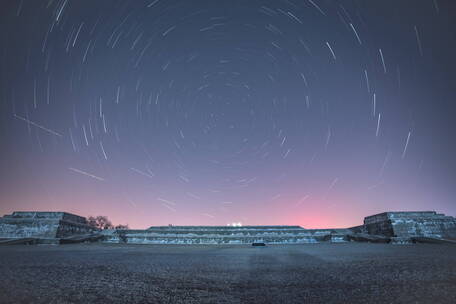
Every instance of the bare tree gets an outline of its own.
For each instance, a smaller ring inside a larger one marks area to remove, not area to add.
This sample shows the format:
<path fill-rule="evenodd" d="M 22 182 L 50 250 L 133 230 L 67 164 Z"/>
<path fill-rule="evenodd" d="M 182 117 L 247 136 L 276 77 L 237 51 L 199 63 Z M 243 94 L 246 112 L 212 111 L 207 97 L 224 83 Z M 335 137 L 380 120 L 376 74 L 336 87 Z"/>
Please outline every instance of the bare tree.
<path fill-rule="evenodd" d="M 108 216 L 95 216 L 97 217 L 90 216 L 88 219 L 88 224 L 93 227 L 100 229 L 113 229 L 114 227 L 111 222 L 107 217 Z"/>
<path fill-rule="evenodd" d="M 91 216 L 87 218 L 87 224 L 93 227 L 98 228 L 97 225 L 95 217 Z"/>

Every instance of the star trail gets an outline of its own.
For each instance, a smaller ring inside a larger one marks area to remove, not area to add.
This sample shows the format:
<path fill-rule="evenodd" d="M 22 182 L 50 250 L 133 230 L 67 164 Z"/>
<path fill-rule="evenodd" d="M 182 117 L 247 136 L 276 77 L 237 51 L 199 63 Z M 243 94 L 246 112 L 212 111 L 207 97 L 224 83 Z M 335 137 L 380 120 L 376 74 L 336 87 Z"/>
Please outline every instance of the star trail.
<path fill-rule="evenodd" d="M 456 215 L 455 73 L 456 63 L 456 4 L 449 0 L 392 1 L 282 0 L 268 1 L 96 0 L 7 0 L 0 3 L 0 147 L 0 214 L 21 210 L 67 211 L 83 215 L 106 215 L 116 223 L 126 223 L 135 228 L 163 225 L 289 224 L 309 228 L 356 225 L 365 215 L 390 210 L 435 210 Z"/>

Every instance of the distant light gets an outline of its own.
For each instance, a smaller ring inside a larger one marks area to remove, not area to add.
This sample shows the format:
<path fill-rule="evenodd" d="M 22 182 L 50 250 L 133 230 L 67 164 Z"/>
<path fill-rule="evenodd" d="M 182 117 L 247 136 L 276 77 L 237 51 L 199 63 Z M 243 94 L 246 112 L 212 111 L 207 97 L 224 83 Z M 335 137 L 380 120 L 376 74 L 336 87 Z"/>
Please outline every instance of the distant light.
<path fill-rule="evenodd" d="M 227 226 L 237 227 L 241 227 L 242 225 L 242 223 L 240 222 L 235 222 L 231 223 L 228 223 Z"/>

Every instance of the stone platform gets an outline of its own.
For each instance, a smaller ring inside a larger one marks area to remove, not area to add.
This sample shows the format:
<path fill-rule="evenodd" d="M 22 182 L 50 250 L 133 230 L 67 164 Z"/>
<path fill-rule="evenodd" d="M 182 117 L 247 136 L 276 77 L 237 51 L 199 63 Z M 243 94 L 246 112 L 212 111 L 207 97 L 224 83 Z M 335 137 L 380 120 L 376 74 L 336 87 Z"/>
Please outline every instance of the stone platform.
<path fill-rule="evenodd" d="M 35 238 L 47 243 L 58 243 L 60 239 L 76 235 L 92 234 L 98 230 L 87 224 L 86 218 L 66 212 L 13 212 L 12 214 L 3 216 L 0 220 L 0 238 L 4 239 L 21 238 Z"/>
<path fill-rule="evenodd" d="M 448 216 L 431 211 L 422 211 L 420 212 L 386 212 L 366 217 L 364 220 L 364 229 L 368 234 L 379 235 L 402 238 L 420 237 L 443 238 L 456 239 L 456 220 L 453 216 Z"/>

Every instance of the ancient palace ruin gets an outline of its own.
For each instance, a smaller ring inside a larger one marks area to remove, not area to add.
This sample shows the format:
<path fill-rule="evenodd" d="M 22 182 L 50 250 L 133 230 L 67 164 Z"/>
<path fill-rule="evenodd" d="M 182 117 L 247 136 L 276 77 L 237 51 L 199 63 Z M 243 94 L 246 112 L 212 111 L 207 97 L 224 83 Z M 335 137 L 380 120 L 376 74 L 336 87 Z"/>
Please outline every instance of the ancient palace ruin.
<path fill-rule="evenodd" d="M 454 217 L 436 213 L 435 211 L 421 211 L 419 212 L 386 212 L 366 217 L 363 225 L 348 228 L 336 229 L 306 229 L 299 226 L 244 226 L 240 227 L 226 226 L 154 226 L 147 229 L 127 229 L 99 230 L 88 225 L 87 220 L 83 217 L 64 212 L 14 212 L 10 215 L 6 215 L 0 218 L 0 243 L 10 244 L 15 243 L 64 243 L 90 241 L 95 241 L 111 243 L 150 244 L 251 244 L 257 242 L 263 242 L 267 244 L 287 244 L 358 241 L 393 243 L 431 242 L 454 242 L 456 238 L 456 221 Z"/>

